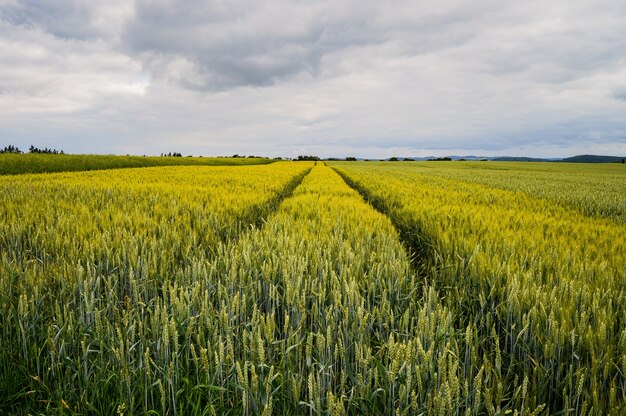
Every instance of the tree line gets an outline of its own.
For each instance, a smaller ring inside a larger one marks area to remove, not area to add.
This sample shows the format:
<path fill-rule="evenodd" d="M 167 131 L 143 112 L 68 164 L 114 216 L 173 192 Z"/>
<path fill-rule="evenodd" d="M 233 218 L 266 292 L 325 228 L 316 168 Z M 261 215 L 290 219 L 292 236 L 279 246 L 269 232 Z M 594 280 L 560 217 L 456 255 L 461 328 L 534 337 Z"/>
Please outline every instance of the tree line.
<path fill-rule="evenodd" d="M 65 154 L 63 150 L 52 149 L 46 148 L 48 147 L 43 148 L 39 148 L 32 145 L 28 148 L 28 153 L 39 154 Z M 20 150 L 17 146 L 9 145 L 1 149 L 0 150 L 0 154 L 3 153 L 21 154 L 25 152 Z"/>

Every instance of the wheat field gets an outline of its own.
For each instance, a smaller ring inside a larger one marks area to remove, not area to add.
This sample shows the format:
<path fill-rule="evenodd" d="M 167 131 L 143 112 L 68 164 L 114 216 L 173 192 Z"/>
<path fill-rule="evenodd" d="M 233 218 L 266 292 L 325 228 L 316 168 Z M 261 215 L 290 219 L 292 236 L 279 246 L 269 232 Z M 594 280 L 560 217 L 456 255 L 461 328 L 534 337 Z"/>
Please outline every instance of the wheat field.
<path fill-rule="evenodd" d="M 371 414 L 504 415 L 620 415 L 626 413 L 626 244 L 624 220 L 626 173 L 622 166 L 499 163 L 281 162 L 255 166 L 166 166 L 100 171 L 0 176 L 0 414 L 249 415 L 354 415 Z"/>

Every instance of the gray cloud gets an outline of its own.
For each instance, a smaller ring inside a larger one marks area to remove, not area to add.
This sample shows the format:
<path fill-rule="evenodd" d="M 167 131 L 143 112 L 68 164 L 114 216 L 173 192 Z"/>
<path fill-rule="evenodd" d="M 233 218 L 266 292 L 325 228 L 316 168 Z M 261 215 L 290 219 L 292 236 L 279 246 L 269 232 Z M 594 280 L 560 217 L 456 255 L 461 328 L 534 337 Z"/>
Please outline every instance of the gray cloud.
<path fill-rule="evenodd" d="M 360 12 L 364 7 L 357 2 L 347 2 L 337 8 L 336 3 L 279 1 L 267 2 L 233 1 L 226 4 L 222 2 L 190 1 L 182 4 L 173 0 L 141 0 L 136 2 L 134 19 L 127 25 L 124 37 L 129 53 L 139 56 L 148 71 L 161 78 L 181 83 L 184 87 L 205 90 L 222 90 L 240 86 L 264 86 L 271 85 L 303 73 L 315 76 L 319 73 L 322 60 L 326 54 L 343 48 L 384 41 L 384 34 L 372 29 L 371 24 L 376 8 L 366 5 L 370 12 Z"/>
<path fill-rule="evenodd" d="M 176 148 L 188 153 L 261 153 L 275 155 L 308 150 L 326 155 L 357 154 L 365 156 L 463 151 L 554 156 L 568 155 L 580 149 L 625 153 L 626 109 L 626 5 L 621 1 L 556 1 L 545 3 L 486 1 L 319 1 L 199 1 L 177 2 L 173 0 L 101 1 L 59 0 L 55 2 L 0 0 L 0 144 L 17 141 L 59 147 L 64 138 L 71 151 L 158 153 Z"/>
<path fill-rule="evenodd" d="M 612 97 L 618 100 L 625 101 L 626 101 L 626 87 L 616 87 L 612 92 Z"/>
<path fill-rule="evenodd" d="M 455 58 L 456 62 L 496 76 L 518 74 L 540 82 L 557 83 L 575 79 L 599 68 L 619 64 L 626 46 L 625 11 L 618 1 L 566 3 L 567 7 L 519 4 L 515 5 L 492 1 L 472 2 L 452 1 L 443 6 L 434 1 L 417 2 L 337 1 L 315 2 L 285 1 L 260 2 L 236 1 L 228 3 L 196 0 L 181 4 L 173 0 L 137 0 L 134 17 L 129 22 L 123 35 L 130 54 L 138 55 L 150 73 L 191 88 L 219 90 L 240 86 L 268 86 L 303 73 L 316 77 L 330 74 L 333 67 L 333 56 L 357 49 L 366 53 L 370 45 L 386 45 L 385 53 L 397 58 L 435 53 Z M 362 55 L 363 64 L 375 62 L 377 57 Z"/>
<path fill-rule="evenodd" d="M 121 27 L 125 22 L 125 18 L 129 16 L 133 7 L 132 3 L 124 0 L 97 1 L 81 0 L 60 0 L 56 1 L 36 0 L 21 1 L 15 0 L 0 0 L 0 17 L 3 21 L 12 25 L 41 30 L 59 38 L 65 39 L 86 40 L 102 37 L 110 38 L 120 31 Z"/>
<path fill-rule="evenodd" d="M 71 1 L 51 2 L 43 0 L 33 0 L 26 2 L 7 2 L 7 4 L 3 4 L 2 13 L 3 19 L 9 23 L 15 25 L 40 28 L 56 36 L 66 38 L 81 38 L 90 37 L 91 33 L 88 29 L 90 17 L 90 9 L 86 3 L 78 1 Z"/>

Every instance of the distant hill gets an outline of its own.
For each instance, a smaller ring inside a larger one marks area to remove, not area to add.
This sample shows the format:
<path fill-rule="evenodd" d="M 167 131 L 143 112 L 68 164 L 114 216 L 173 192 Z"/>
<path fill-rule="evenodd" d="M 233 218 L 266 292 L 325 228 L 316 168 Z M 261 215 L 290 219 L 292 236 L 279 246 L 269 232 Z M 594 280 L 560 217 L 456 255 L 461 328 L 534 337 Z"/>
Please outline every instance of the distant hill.
<path fill-rule="evenodd" d="M 604 163 L 619 162 L 626 157 L 614 156 L 588 155 L 579 155 L 561 159 L 562 158 L 538 158 L 519 156 L 498 156 L 494 157 L 486 156 L 477 156 L 473 155 L 461 156 L 451 155 L 453 156 L 445 156 L 455 161 L 460 159 L 469 161 L 482 160 L 509 162 L 559 162 L 582 163 Z M 421 161 L 437 159 L 434 155 L 429 157 L 411 157 L 410 159 Z"/>
<path fill-rule="evenodd" d="M 566 158 L 559 160 L 562 162 L 585 163 L 604 163 L 619 162 L 626 157 L 613 156 L 591 155 L 577 155 L 575 156 Z"/>
<path fill-rule="evenodd" d="M 501 156 L 503 157 L 498 157 L 490 158 L 488 159 L 495 161 L 505 161 L 526 162 L 545 162 L 558 161 L 559 159 L 534 158 L 528 157 L 521 157 Z"/>
<path fill-rule="evenodd" d="M 440 160 L 447 160 L 448 158 L 454 161 L 462 160 L 469 161 L 477 161 L 482 160 L 508 162 L 553 162 L 586 163 L 610 163 L 619 162 L 623 159 L 626 159 L 626 156 L 613 156 L 591 155 L 578 155 L 566 158 L 539 158 L 519 156 L 487 156 L 467 155 L 463 156 L 455 155 L 449 155 L 444 157 L 432 156 L 420 157 L 416 156 L 410 157 L 403 157 L 397 156 L 393 158 L 380 159 L 374 158 L 368 160 L 391 160 L 405 161 L 410 160 L 417 161 Z M 331 158 L 328 160 L 341 160 L 344 158 Z M 365 158 L 358 157 L 357 160 L 366 160 Z"/>

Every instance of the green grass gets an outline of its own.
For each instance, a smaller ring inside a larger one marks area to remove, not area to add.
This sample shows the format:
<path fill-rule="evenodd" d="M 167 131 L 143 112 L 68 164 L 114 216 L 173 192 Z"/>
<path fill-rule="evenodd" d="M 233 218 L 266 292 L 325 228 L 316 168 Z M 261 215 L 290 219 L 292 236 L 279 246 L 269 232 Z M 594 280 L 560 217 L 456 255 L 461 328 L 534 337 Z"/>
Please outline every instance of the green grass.
<path fill-rule="evenodd" d="M 271 163 L 275 160 L 260 158 L 221 158 L 199 157 L 155 157 L 103 155 L 61 155 L 39 154 L 0 154 L 0 175 L 8 175 L 32 173 L 41 173 L 96 170 L 138 167 L 192 165 L 220 166 L 239 165 L 253 165 Z"/>

